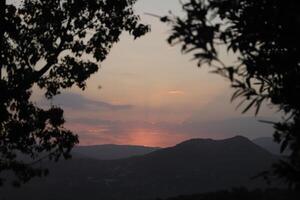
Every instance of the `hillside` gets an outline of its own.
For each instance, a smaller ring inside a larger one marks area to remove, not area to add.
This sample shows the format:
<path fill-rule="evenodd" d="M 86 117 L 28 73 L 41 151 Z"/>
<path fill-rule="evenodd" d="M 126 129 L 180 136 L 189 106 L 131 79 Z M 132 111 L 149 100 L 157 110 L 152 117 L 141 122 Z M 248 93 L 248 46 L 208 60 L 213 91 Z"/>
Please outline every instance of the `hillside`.
<path fill-rule="evenodd" d="M 154 199 L 157 197 L 164 197 L 175 196 L 181 194 L 189 194 L 213 191 L 240 186 L 244 186 L 250 188 L 265 187 L 265 184 L 260 180 L 254 180 L 250 179 L 261 171 L 267 169 L 276 158 L 269 153 L 246 138 L 238 136 L 224 140 L 198 139 L 189 140 L 172 147 L 158 150 L 148 154 L 125 159 L 106 161 L 102 161 L 85 158 L 79 158 L 64 162 L 60 162 L 56 164 L 46 164 L 50 168 L 51 174 L 46 178 L 42 179 L 38 179 L 20 189 L 12 189 L 7 187 L 0 190 L 0 198 L 13 200 L 22 198 L 24 199 L 63 200 L 102 199 L 110 200 L 117 199 Z"/>
<path fill-rule="evenodd" d="M 112 160 L 126 158 L 135 156 L 144 155 L 159 149 L 158 147 L 147 147 L 143 146 L 127 145 L 103 144 L 105 145 L 84 146 L 78 146 L 73 149 L 73 154 L 80 156 L 83 156 L 89 158 L 100 160 Z"/>

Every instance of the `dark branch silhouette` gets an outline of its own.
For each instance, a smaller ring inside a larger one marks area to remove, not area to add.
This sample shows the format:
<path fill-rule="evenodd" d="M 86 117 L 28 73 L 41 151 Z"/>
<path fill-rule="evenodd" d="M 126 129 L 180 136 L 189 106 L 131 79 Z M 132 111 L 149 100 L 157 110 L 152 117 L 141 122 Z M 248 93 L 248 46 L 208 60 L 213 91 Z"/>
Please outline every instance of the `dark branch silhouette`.
<path fill-rule="evenodd" d="M 129 32 L 135 39 L 147 33 L 150 27 L 139 23 L 139 16 L 135 15 L 132 7 L 136 0 L 116 0 L 112 1 L 100 0 L 24 0 L 21 5 L 8 5 L 5 0 L 0 0 L 0 35 L 1 39 L 0 54 L 0 164 L 0 176 L 5 171 L 13 171 L 17 178 L 17 183 L 29 181 L 32 177 L 47 174 L 47 170 L 37 168 L 34 164 L 45 158 L 57 161 L 60 157 L 69 158 L 71 149 L 78 141 L 78 137 L 64 127 L 63 110 L 57 107 L 46 109 L 40 108 L 31 101 L 32 91 L 33 86 L 36 85 L 45 91 L 46 98 L 50 99 L 65 89 L 77 86 L 84 90 L 86 86 L 86 80 L 93 74 L 98 71 L 99 65 L 107 56 L 114 43 L 119 42 L 119 37 L 123 31 Z M 21 158 L 25 156 L 29 161 Z"/>
<path fill-rule="evenodd" d="M 275 131 L 274 140 L 281 144 L 281 153 L 287 149 L 291 152 L 288 159 L 276 164 L 273 173 L 287 181 L 291 186 L 300 187 L 300 91 L 300 45 L 299 41 L 300 9 L 300 3 L 294 0 L 290 1 L 270 0 L 259 1 L 253 0 L 190 0 L 181 4 L 185 13 L 185 17 L 167 16 L 160 19 L 173 27 L 168 41 L 171 45 L 182 45 L 182 53 L 188 53 L 193 52 L 199 66 L 207 64 L 213 68 L 214 72 L 223 76 L 231 81 L 231 85 L 235 90 L 232 96 L 232 100 L 243 98 L 239 106 L 244 105 L 243 114 L 253 107 L 257 115 L 263 102 L 270 103 L 283 113 L 284 120 L 274 124 Z M 230 65 L 226 65 L 220 60 L 219 51 L 220 46 L 235 54 L 237 58 L 235 62 Z"/>

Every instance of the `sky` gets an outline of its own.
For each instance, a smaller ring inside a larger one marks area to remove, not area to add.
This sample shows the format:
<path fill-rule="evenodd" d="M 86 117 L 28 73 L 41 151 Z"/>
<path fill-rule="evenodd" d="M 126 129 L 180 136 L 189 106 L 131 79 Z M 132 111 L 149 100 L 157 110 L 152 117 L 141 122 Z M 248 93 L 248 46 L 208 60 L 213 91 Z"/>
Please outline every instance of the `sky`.
<path fill-rule="evenodd" d="M 256 119 L 253 111 L 243 115 L 235 107 L 238 102 L 230 103 L 230 97 L 233 92 L 228 81 L 221 77 L 210 73 L 207 66 L 198 68 L 196 62 L 191 60 L 192 55 L 181 55 L 180 46 L 172 47 L 166 42 L 169 27 L 162 23 L 156 18 L 144 13 L 150 13 L 158 15 L 166 15 L 170 10 L 175 14 L 182 15 L 180 4 L 178 0 L 139 0 L 134 9 L 141 15 L 142 22 L 151 25 L 151 32 L 139 39 L 135 40 L 125 33 L 120 37 L 120 42 L 115 45 L 107 58 L 101 65 L 101 69 L 88 80 L 86 91 L 81 91 L 75 87 L 54 98 L 51 102 L 47 102 L 41 95 L 37 94 L 35 98 L 37 102 L 46 105 L 58 105 L 65 109 L 66 127 L 79 135 L 80 145 L 89 145 L 113 143 L 163 147 L 170 146 L 191 138 L 213 138 L 217 139 L 226 138 L 237 135 L 243 135 L 252 139 L 264 136 L 272 136 L 272 125 L 260 123 L 258 119 L 273 119 L 277 117 L 276 110 L 266 104 Z M 228 64 L 234 59 L 234 55 L 228 55 L 223 52 L 221 58 Z"/>

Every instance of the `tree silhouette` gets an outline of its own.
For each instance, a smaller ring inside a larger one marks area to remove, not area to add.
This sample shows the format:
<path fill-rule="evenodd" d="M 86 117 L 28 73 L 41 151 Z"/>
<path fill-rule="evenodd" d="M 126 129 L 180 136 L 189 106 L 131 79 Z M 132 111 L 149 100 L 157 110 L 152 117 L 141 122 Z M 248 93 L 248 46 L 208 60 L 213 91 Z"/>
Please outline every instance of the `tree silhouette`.
<path fill-rule="evenodd" d="M 239 106 L 244 105 L 243 113 L 254 107 L 257 115 L 263 102 L 269 102 L 283 112 L 283 122 L 274 123 L 275 131 L 274 140 L 281 144 L 281 153 L 288 148 L 292 151 L 288 158 L 275 165 L 274 175 L 282 177 L 291 185 L 300 188 L 300 182 L 300 88 L 300 42 L 299 38 L 300 32 L 300 6 L 298 1 L 294 0 L 289 1 L 271 0 L 189 0 L 181 4 L 185 13 L 185 17 L 170 16 L 162 17 L 161 21 L 168 23 L 172 26 L 171 32 L 168 42 L 172 45 L 182 44 L 182 53 L 194 52 L 194 59 L 198 61 L 199 66 L 206 64 L 212 67 L 214 72 L 223 76 L 231 81 L 231 85 L 235 90 L 231 99 L 243 98 Z M 225 64 L 220 57 L 219 48 L 225 48 L 228 52 L 235 53 L 237 61 L 229 65 Z"/>
<path fill-rule="evenodd" d="M 13 171 L 19 183 L 28 181 L 34 176 L 46 174 L 47 170 L 38 168 L 34 164 L 42 159 L 47 158 L 57 161 L 60 157 L 69 158 L 71 149 L 78 141 L 78 137 L 64 127 L 63 109 L 56 107 L 46 109 L 40 108 L 31 101 L 32 89 L 35 84 L 45 92 L 45 96 L 49 99 L 58 94 L 64 89 L 69 88 L 75 85 L 82 89 L 86 87 L 85 81 L 98 70 L 98 63 L 105 59 L 114 43 L 118 42 L 121 31 L 127 31 L 136 39 L 148 31 L 149 27 L 139 23 L 139 16 L 135 15 L 132 7 L 136 0 L 24 0 L 21 5 L 7 4 L 5 0 L 0 0 L 0 34 L 1 38 L 0 57 L 0 172 Z M 28 156 L 32 160 L 28 163 Z M 5 179 L 0 179 L 1 183 Z"/>

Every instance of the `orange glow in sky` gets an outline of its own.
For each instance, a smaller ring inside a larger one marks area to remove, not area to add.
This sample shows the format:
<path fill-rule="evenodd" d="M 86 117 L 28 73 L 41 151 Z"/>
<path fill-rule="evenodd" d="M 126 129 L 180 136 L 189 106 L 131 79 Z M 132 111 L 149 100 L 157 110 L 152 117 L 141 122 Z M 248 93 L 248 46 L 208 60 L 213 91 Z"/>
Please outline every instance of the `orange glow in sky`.
<path fill-rule="evenodd" d="M 188 139 L 188 135 L 173 133 L 169 133 L 156 130 L 156 131 L 144 129 L 140 129 L 133 130 L 133 132 L 128 134 L 128 141 L 123 142 L 126 144 L 136 145 L 140 145 L 142 144 L 145 146 L 166 147 L 173 146 L 173 145 L 185 140 Z"/>

